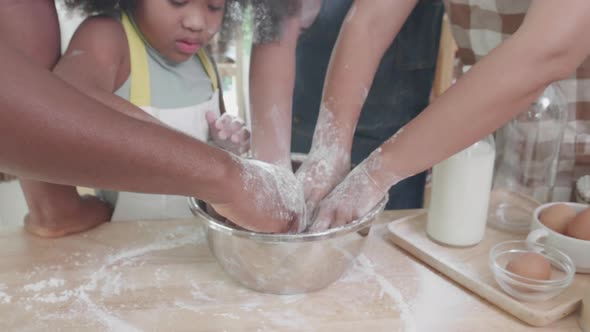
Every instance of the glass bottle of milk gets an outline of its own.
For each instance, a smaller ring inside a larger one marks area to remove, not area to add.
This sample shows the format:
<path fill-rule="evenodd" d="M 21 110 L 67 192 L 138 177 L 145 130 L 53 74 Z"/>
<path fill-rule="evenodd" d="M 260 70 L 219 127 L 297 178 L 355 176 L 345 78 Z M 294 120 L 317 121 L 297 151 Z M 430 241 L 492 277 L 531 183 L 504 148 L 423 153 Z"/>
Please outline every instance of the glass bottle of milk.
<path fill-rule="evenodd" d="M 430 204 L 428 214 L 426 231 L 430 238 L 437 242 L 452 246 L 471 246 L 480 242 L 483 238 L 485 232 L 494 165 L 495 153 L 495 145 L 493 136 L 489 136 L 476 143 L 446 160 L 434 166 Z"/>

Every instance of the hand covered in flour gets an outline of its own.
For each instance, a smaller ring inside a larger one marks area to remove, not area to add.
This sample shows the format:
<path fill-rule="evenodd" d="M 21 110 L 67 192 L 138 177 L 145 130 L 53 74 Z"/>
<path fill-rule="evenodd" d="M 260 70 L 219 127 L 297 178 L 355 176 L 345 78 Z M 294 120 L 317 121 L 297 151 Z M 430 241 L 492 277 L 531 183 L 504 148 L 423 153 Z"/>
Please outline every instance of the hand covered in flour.
<path fill-rule="evenodd" d="M 229 202 L 221 204 L 210 204 L 217 212 L 241 227 L 254 231 L 268 233 L 295 233 L 304 231 L 308 224 L 307 222 L 305 204 L 302 186 L 291 171 L 282 167 L 255 160 L 235 158 L 241 168 L 240 180 L 228 190 Z"/>
<path fill-rule="evenodd" d="M 210 135 L 214 143 L 219 147 L 235 154 L 240 155 L 246 152 L 250 149 L 250 133 L 242 120 L 225 112 L 222 116 L 218 116 L 214 111 L 208 111 L 205 116 L 209 126 L 210 131 Z"/>
<path fill-rule="evenodd" d="M 304 195 L 308 213 L 312 216 L 319 202 L 339 183 L 344 179 L 350 170 L 350 155 L 346 150 L 335 145 L 331 146 L 313 146 L 308 156 L 296 173 L 296 177 L 303 185 Z"/>
<path fill-rule="evenodd" d="M 380 202 L 387 193 L 387 189 L 382 187 L 371 177 L 369 168 L 366 161 L 351 171 L 345 179 L 323 200 L 319 204 L 316 215 L 310 227 L 310 232 L 319 232 L 334 227 L 342 226 L 358 219 L 364 216 Z"/>

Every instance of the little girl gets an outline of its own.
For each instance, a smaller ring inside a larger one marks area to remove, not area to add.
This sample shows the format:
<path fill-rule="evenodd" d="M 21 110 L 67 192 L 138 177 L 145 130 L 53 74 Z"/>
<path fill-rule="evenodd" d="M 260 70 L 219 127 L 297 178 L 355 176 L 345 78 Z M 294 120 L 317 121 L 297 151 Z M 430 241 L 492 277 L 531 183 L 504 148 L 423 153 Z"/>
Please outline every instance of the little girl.
<path fill-rule="evenodd" d="M 82 23 L 73 36 L 67 51 L 55 67 L 54 72 L 63 79 L 87 94 L 123 113 L 149 121 L 157 122 L 204 141 L 209 141 L 220 147 L 240 155 L 249 149 L 249 133 L 242 122 L 226 114 L 221 115 L 223 107 L 218 78 L 213 63 L 203 48 L 221 28 L 226 8 L 232 0 L 123 0 L 119 1 L 91 0 L 65 0 L 69 8 L 79 8 L 88 13 L 101 14 L 89 18 Z M 191 217 L 186 198 L 177 196 L 153 195 L 123 192 L 101 192 L 101 196 L 114 206 L 112 220 L 182 218 Z M 106 221 L 104 207 L 95 201 L 93 206 L 96 212 L 93 216 L 92 209 L 86 209 L 84 216 L 52 215 L 52 220 L 43 220 L 43 214 L 30 214 L 25 221 L 26 228 L 38 235 L 57 236 L 82 231 Z M 76 205 L 88 199 L 75 195 L 75 188 L 42 183 L 33 183 L 24 188 L 30 208 L 37 195 L 61 195 L 68 198 L 61 201 L 67 211 L 67 204 Z M 149 142 L 145 142 L 145 149 L 149 149 Z M 64 189 L 70 193 L 63 195 Z M 133 106 L 139 106 L 144 112 Z"/>

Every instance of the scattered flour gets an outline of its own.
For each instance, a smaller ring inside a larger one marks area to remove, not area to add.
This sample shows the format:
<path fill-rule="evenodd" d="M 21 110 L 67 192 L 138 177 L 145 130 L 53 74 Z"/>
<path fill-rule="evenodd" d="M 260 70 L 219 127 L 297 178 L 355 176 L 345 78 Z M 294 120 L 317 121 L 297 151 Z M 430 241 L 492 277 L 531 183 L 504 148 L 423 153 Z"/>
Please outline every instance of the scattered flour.
<path fill-rule="evenodd" d="M 139 331 L 135 327 L 129 324 L 106 308 L 101 301 L 94 298 L 107 299 L 113 295 L 120 295 L 121 291 L 135 287 L 125 282 L 122 272 L 116 272 L 119 266 L 130 265 L 140 257 L 151 252 L 166 250 L 188 245 L 200 244 L 205 241 L 203 229 L 199 227 L 179 226 L 171 231 L 161 235 L 148 245 L 128 250 L 123 250 L 106 257 L 101 267 L 96 271 L 92 273 L 77 287 L 65 289 L 66 283 L 63 279 L 52 278 L 25 285 L 20 292 L 24 294 L 19 301 L 27 311 L 34 310 L 34 303 L 55 304 L 62 304 L 68 302 L 68 309 L 64 311 L 63 309 L 48 312 L 36 312 L 38 321 L 65 320 L 83 318 L 97 320 L 111 331 Z M 6 287 L 0 283 L 0 303 L 8 302 L 13 298 L 2 291 Z M 49 269 L 36 269 L 32 276 L 42 270 L 46 271 Z M 73 253 L 72 257 L 80 258 L 80 253 Z M 140 262 L 136 265 L 141 266 L 143 262 Z"/>
<path fill-rule="evenodd" d="M 80 293 L 80 299 L 87 307 L 87 309 L 105 325 L 109 328 L 110 331 L 122 331 L 131 332 L 142 331 L 129 324 L 110 312 L 105 308 L 97 304 L 90 299 L 86 293 Z"/>
<path fill-rule="evenodd" d="M 277 311 L 273 312 L 265 311 L 261 313 L 266 319 L 277 327 L 293 329 L 299 331 L 305 331 L 308 326 L 310 325 L 307 316 L 297 311 L 291 310 L 287 310 L 285 311 Z"/>
<path fill-rule="evenodd" d="M 365 255 L 361 254 L 358 259 L 363 269 L 366 274 L 375 278 L 381 287 L 381 294 L 390 297 L 394 302 L 396 309 L 401 310 L 401 317 L 406 327 L 406 331 L 409 332 L 417 331 L 416 327 L 416 323 L 409 306 L 405 301 L 400 291 L 394 286 L 384 277 L 376 272 L 373 262 Z"/>
<path fill-rule="evenodd" d="M 184 302 L 179 300 L 176 300 L 174 303 L 175 306 L 179 308 L 197 313 L 202 313 L 202 307 L 197 306 L 190 304 Z"/>
<path fill-rule="evenodd" d="M 182 246 L 202 243 L 205 239 L 201 228 L 189 227 L 179 227 L 173 231 L 161 235 L 149 245 L 113 253 L 105 258 L 101 267 L 92 273 L 76 288 L 63 290 L 67 285 L 71 285 L 74 281 L 53 278 L 26 285 L 20 292 L 24 301 L 22 305 L 26 310 L 35 313 L 37 320 L 47 322 L 54 320 L 78 319 L 83 318 L 100 323 L 106 329 L 116 331 L 135 331 L 139 330 L 106 305 L 109 295 L 117 294 L 131 286 L 121 272 L 117 272 L 116 268 L 138 260 L 142 256 L 151 252 L 170 249 Z M 307 311 L 307 302 L 323 298 L 316 295 L 298 295 L 274 296 L 258 293 L 239 287 L 235 287 L 235 298 L 228 299 L 224 294 L 227 284 L 223 279 L 204 283 L 189 280 L 191 287 L 187 297 L 174 299 L 166 304 L 165 311 L 170 305 L 200 315 L 216 313 L 208 317 L 218 320 L 241 320 L 243 312 L 262 317 L 258 328 L 262 331 L 275 331 L 279 329 L 295 330 L 299 331 L 312 330 L 312 320 Z M 380 296 L 390 298 L 393 302 L 392 308 L 400 312 L 407 331 L 416 331 L 414 319 L 400 292 L 383 276 L 377 273 L 374 263 L 365 255 L 360 255 L 352 268 L 338 283 L 353 283 L 350 287 L 359 290 L 359 285 L 370 285 L 364 297 L 365 301 L 374 301 Z M 37 302 L 46 303 L 60 303 L 60 310 L 37 312 L 33 304 Z M 238 312 L 226 312 L 222 311 L 227 302 L 237 300 L 239 304 Z M 0 284 L 0 304 L 10 301 L 10 296 L 4 292 L 7 286 Z M 154 273 L 154 278 L 158 279 L 158 275 L 165 279 L 171 277 L 165 270 L 157 269 Z M 138 308 L 138 304 L 129 304 L 129 308 Z M 355 304 L 338 303 L 347 307 Z M 64 302 L 70 301 L 65 309 Z M 329 291 L 330 296 L 337 296 Z M 32 292 L 36 293 L 26 298 Z M 124 304 L 116 307 L 123 308 Z"/>
<path fill-rule="evenodd" d="M 219 316 L 225 319 L 241 320 L 240 319 L 240 317 L 234 314 L 228 313 L 220 313 L 216 315 Z"/>
<path fill-rule="evenodd" d="M 165 270 L 161 268 L 158 268 L 155 272 L 155 277 L 158 282 L 169 280 L 171 276 L 170 273 Z"/>
<path fill-rule="evenodd" d="M 108 281 L 104 283 L 101 289 L 101 292 L 102 296 L 116 295 L 120 295 L 121 291 L 122 286 L 123 287 L 122 279 L 122 275 L 120 272 L 110 277 Z"/>
<path fill-rule="evenodd" d="M 64 291 L 66 292 L 59 293 L 59 295 L 54 292 L 52 292 L 48 294 L 40 295 L 42 294 L 35 294 L 32 299 L 34 301 L 44 303 L 57 303 L 64 302 L 69 300 L 72 294 L 70 292 Z"/>
<path fill-rule="evenodd" d="M 0 284 L 0 304 L 10 304 L 13 297 L 4 292 L 6 289 L 7 288 L 5 284 Z"/>
<path fill-rule="evenodd" d="M 64 285 L 65 281 L 62 279 L 50 278 L 52 279 L 43 280 L 36 283 L 28 284 L 24 286 L 23 285 L 23 290 L 27 292 L 38 292 L 47 288 L 55 288 L 60 287 Z"/>
<path fill-rule="evenodd" d="M 284 295 L 280 296 L 281 300 L 283 304 L 290 304 L 298 302 L 303 300 L 307 297 L 306 296 L 305 294 L 298 294 L 296 295 Z"/>
<path fill-rule="evenodd" d="M 196 300 L 204 302 L 211 302 L 216 300 L 212 298 L 203 293 L 203 291 L 199 285 L 195 282 L 194 281 L 190 283 L 192 288 L 191 291 L 191 295 L 194 300 Z"/>

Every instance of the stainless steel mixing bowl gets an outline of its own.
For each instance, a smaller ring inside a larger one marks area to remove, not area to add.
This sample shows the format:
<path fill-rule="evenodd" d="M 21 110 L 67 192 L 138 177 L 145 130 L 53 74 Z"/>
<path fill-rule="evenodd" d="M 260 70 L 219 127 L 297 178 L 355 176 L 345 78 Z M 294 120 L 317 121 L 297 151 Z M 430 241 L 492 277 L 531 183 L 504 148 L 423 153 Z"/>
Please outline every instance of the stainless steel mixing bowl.
<path fill-rule="evenodd" d="M 372 222 L 384 208 L 387 201 L 386 197 L 363 218 L 347 225 L 318 233 L 286 234 L 266 234 L 237 229 L 207 213 L 203 202 L 193 198 L 189 199 L 190 207 L 194 215 L 203 218 L 207 229 L 206 233 L 209 246 L 214 256 L 226 272 L 237 281 L 249 288 L 262 292 L 278 294 L 294 294 L 310 292 L 324 288 L 339 279 L 360 253 L 368 236 Z"/>

